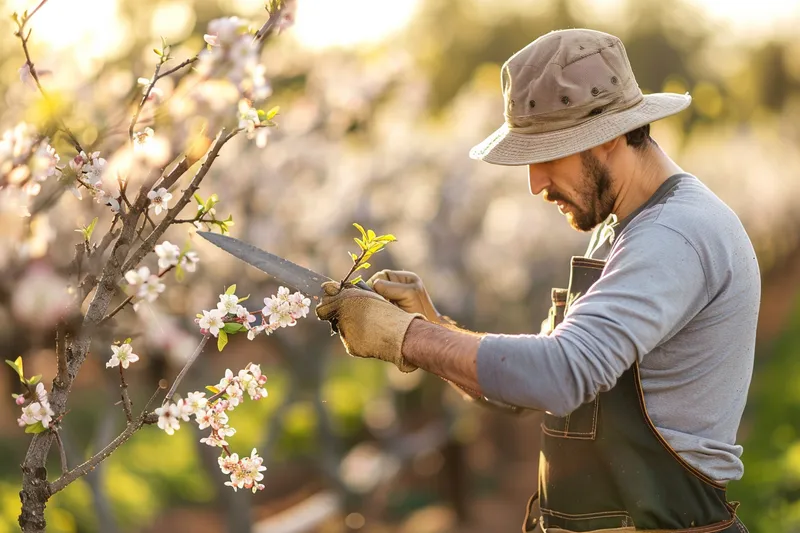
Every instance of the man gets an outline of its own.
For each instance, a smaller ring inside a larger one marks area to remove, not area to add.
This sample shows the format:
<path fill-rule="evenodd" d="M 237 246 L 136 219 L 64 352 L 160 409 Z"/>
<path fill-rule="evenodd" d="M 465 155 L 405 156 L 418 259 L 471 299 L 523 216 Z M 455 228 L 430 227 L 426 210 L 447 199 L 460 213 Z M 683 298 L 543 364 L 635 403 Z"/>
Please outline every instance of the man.
<path fill-rule="evenodd" d="M 417 276 L 409 273 L 382 272 L 370 281 L 376 293 L 330 284 L 316 314 L 335 325 L 350 355 L 383 359 L 408 372 L 420 367 L 455 384 L 477 397 L 544 412 L 538 492 L 531 498 L 522 531 L 623 531 L 746 532 L 725 495 L 726 483 L 742 476 L 741 448 L 735 441 L 751 377 L 761 280 L 753 248 L 736 215 L 695 177 L 686 173 L 649 137 L 649 123 L 688 108 L 689 95 L 640 93 L 621 40 L 605 33 L 579 29 L 548 33 L 513 55 L 501 69 L 506 123 L 469 154 L 493 164 L 528 166 L 530 192 L 556 204 L 575 230 L 595 230 L 587 255 L 572 258 L 569 288 L 553 290 L 551 314 L 540 335 L 475 334 L 443 323 Z"/>

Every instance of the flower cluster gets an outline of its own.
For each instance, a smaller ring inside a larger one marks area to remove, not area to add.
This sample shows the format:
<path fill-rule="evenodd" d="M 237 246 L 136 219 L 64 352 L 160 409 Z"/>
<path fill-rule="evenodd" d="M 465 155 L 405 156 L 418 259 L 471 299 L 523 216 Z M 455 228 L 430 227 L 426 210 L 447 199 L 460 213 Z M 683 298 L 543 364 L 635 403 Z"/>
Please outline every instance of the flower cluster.
<path fill-rule="evenodd" d="M 153 274 L 148 267 L 144 266 L 137 269 L 126 272 L 124 277 L 130 287 L 136 290 L 134 294 L 138 299 L 134 304 L 134 310 L 138 310 L 139 303 L 144 300 L 154 302 L 165 289 L 165 284 L 161 282 L 161 278 L 169 268 L 177 267 L 189 272 L 195 272 L 199 258 L 195 252 L 189 251 L 182 253 L 178 246 L 168 241 L 164 241 L 154 247 L 158 260 L 158 267 L 163 270 L 158 274 Z"/>
<path fill-rule="evenodd" d="M 36 386 L 35 393 L 35 402 L 33 398 L 26 404 L 26 395 L 12 395 L 15 399 L 16 404 L 22 406 L 22 415 L 17 421 L 20 427 L 31 426 L 35 426 L 40 423 L 43 428 L 48 428 L 53 417 L 54 413 L 50 406 L 47 393 L 43 383 L 39 382 Z"/>
<path fill-rule="evenodd" d="M 119 211 L 120 205 L 118 196 L 103 188 L 103 176 L 106 166 L 106 160 L 100 156 L 100 152 L 93 152 L 87 155 L 83 150 L 69 162 L 69 167 L 74 176 L 74 180 L 68 185 L 69 189 L 78 199 L 82 198 L 79 185 L 86 187 L 98 203 L 106 205 L 115 213 Z"/>
<path fill-rule="evenodd" d="M 267 335 L 282 327 L 290 327 L 296 324 L 297 319 L 307 316 L 310 306 L 310 299 L 299 292 L 291 293 L 287 287 L 279 287 L 277 294 L 264 299 L 264 306 L 260 312 L 261 320 L 259 324 L 255 324 L 257 317 L 239 303 L 247 298 L 241 299 L 234 294 L 235 284 L 223 294 L 219 295 L 219 301 L 216 309 L 206 310 L 197 315 L 197 323 L 204 334 L 210 334 L 216 337 L 246 330 L 248 339 L 252 340 L 262 332 Z"/>
<path fill-rule="evenodd" d="M 151 273 L 149 268 L 145 266 L 135 270 L 130 270 L 124 276 L 127 281 L 129 286 L 136 289 L 135 295 L 139 300 L 134 303 L 134 310 L 137 310 L 139 303 L 143 300 L 151 302 L 155 301 L 164 290 L 165 286 L 160 280 L 159 276 Z"/>
<path fill-rule="evenodd" d="M 236 490 L 240 488 L 251 489 L 255 492 L 263 489 L 264 485 L 259 483 L 263 477 L 262 460 L 254 449 L 249 457 L 239 458 L 238 454 L 230 452 L 226 438 L 234 435 L 236 430 L 230 426 L 227 412 L 232 411 L 243 402 L 246 393 L 252 401 L 267 397 L 268 393 L 264 385 L 268 379 L 262 373 L 259 365 L 250 363 L 236 374 L 227 368 L 225 376 L 215 387 L 207 387 L 215 394 L 210 398 L 206 398 L 204 392 L 190 392 L 185 399 L 180 399 L 174 403 L 169 402 L 154 411 L 159 416 L 157 426 L 170 435 L 180 428 L 180 421 L 189 421 L 192 414 L 200 430 L 210 428 L 212 433 L 201 439 L 201 443 L 214 447 L 222 447 L 224 454 L 219 460 L 220 467 L 223 473 L 230 475 L 230 481 L 224 484 Z"/>
<path fill-rule="evenodd" d="M 25 123 L 20 123 L 15 127 L 3 133 L 0 139 L 0 189 L 6 188 L 9 195 L 18 195 L 17 201 L 20 211 L 25 215 L 29 214 L 27 208 L 29 197 L 38 195 L 41 190 L 41 185 L 48 177 L 59 175 L 60 169 L 56 166 L 60 159 L 46 137 L 39 137 L 33 127 Z"/>
<path fill-rule="evenodd" d="M 225 77 L 237 85 L 242 97 L 251 100 L 264 100 L 272 94 L 272 88 L 265 76 L 265 67 L 259 63 L 259 48 L 253 37 L 254 31 L 246 21 L 237 17 L 225 17 L 210 21 L 204 38 L 208 46 L 199 56 L 197 70 L 203 78 L 213 78 Z"/>

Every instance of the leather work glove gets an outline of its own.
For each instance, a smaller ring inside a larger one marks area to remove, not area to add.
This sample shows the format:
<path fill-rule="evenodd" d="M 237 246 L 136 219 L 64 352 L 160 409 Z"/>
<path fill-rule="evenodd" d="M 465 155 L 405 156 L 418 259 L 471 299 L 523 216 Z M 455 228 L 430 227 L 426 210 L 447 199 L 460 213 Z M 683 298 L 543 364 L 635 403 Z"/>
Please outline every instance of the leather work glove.
<path fill-rule="evenodd" d="M 424 315 L 427 320 L 431 322 L 443 324 L 452 322 L 438 313 L 420 277 L 413 272 L 403 271 L 383 270 L 374 274 L 366 283 L 379 294 L 408 313 L 418 313 Z"/>
<path fill-rule="evenodd" d="M 318 318 L 330 321 L 333 329 L 339 333 L 348 354 L 358 357 L 379 359 L 393 363 L 403 372 L 410 372 L 418 368 L 414 365 L 406 362 L 402 354 L 402 344 L 407 330 L 412 320 L 419 318 L 426 319 L 421 313 L 408 313 L 393 305 L 377 293 L 367 291 L 347 284 L 341 289 L 339 282 L 330 281 L 322 284 L 325 294 L 315 309 Z"/>

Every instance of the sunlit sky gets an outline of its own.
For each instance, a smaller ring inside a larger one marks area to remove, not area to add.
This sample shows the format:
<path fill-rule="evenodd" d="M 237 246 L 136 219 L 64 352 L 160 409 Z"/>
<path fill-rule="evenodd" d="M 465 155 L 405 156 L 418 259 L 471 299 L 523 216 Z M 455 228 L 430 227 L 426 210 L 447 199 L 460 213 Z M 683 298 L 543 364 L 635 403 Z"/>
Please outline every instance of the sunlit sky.
<path fill-rule="evenodd" d="M 333 46 L 352 46 L 386 39 L 409 22 L 420 0 L 298 0 L 297 24 L 292 32 L 301 43 L 311 48 L 321 48 Z M 39 37 L 58 47 L 80 46 L 84 50 L 113 50 L 122 43 L 132 30 L 120 22 L 118 2 L 126 0 L 50 0 L 37 16 L 35 26 L 40 30 Z M 708 17 L 728 25 L 733 32 L 751 32 L 761 36 L 777 26 L 796 25 L 800 18 L 800 2 L 787 0 L 689 0 L 703 9 Z M 181 0 L 168 0 L 156 9 L 151 24 L 153 33 L 176 38 L 190 29 L 195 16 Z M 247 11 L 253 11 L 263 6 L 263 0 L 218 0 L 221 4 Z M 11 10 L 29 9 L 38 4 L 37 0 L 10 0 L 6 3 Z M 589 0 L 592 11 L 602 10 L 604 4 L 612 10 L 622 0 Z M 483 2 L 499 0 L 478 0 Z"/>

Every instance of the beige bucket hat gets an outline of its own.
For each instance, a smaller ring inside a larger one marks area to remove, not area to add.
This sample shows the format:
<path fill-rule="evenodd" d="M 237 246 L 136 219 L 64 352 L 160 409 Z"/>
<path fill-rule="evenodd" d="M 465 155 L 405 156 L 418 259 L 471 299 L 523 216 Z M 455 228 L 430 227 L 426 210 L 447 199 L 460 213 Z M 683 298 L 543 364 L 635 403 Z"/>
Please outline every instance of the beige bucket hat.
<path fill-rule="evenodd" d="M 501 82 L 505 105 L 505 124 L 470 151 L 470 157 L 498 165 L 524 165 L 554 160 L 587 150 L 649 123 L 680 112 L 689 106 L 692 98 L 687 94 L 661 93 L 644 95 L 638 87 L 622 42 L 613 35 L 587 29 L 570 29 L 551 32 L 540 37 L 509 58 L 502 67 Z"/>

